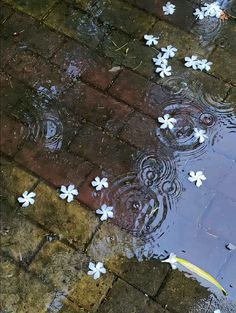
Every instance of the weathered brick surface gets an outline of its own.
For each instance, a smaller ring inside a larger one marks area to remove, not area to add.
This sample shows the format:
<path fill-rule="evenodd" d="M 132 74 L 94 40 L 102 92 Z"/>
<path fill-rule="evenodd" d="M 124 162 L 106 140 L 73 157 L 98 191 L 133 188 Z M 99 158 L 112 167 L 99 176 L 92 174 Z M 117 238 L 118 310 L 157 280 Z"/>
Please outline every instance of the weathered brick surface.
<path fill-rule="evenodd" d="M 206 313 L 209 305 L 208 299 L 211 293 L 207 289 L 199 285 L 199 283 L 194 280 L 185 277 L 184 273 L 177 271 L 173 271 L 167 281 L 164 290 L 163 288 L 157 298 L 158 302 L 167 307 L 170 311 L 172 310 L 179 313 L 186 312 L 198 312 L 198 311 Z"/>
<path fill-rule="evenodd" d="M 57 187 L 71 183 L 78 185 L 82 183 L 87 175 L 89 174 L 93 167 L 90 163 L 77 156 L 74 156 L 65 151 L 54 152 L 46 151 L 39 145 L 27 144 L 22 147 L 21 151 L 16 155 L 15 159 L 20 163 L 25 166 L 33 172 L 37 173 L 36 174 Z"/>
<path fill-rule="evenodd" d="M 109 171 L 113 174 L 118 175 L 126 172 L 132 169 L 133 166 L 133 162 L 137 154 L 137 150 L 120 141 L 111 137 L 101 130 L 91 125 L 85 125 L 79 132 L 75 139 L 72 143 L 69 150 L 78 155 L 83 157 L 108 171 Z"/>
<path fill-rule="evenodd" d="M 29 207 L 24 212 L 25 215 L 29 216 L 36 221 L 44 226 L 47 230 L 60 236 L 72 242 L 76 246 L 82 249 L 87 242 L 88 242 L 96 228 L 98 224 L 98 219 L 90 212 L 84 208 L 75 200 L 69 204 L 66 201 L 59 198 L 59 192 L 53 189 L 42 183 L 40 183 L 35 190 L 36 194 L 41 195 L 45 195 L 42 197 L 38 197 L 35 202 L 34 206 Z"/>
<path fill-rule="evenodd" d="M 85 81 L 90 83 L 102 89 L 105 89 L 109 86 L 113 79 L 117 74 L 109 72 L 112 67 L 112 63 L 108 61 L 99 56 L 84 46 L 77 42 L 70 40 L 63 46 L 57 52 L 54 56 L 51 61 L 61 67 L 71 78 L 75 79 L 80 77 Z"/>
<path fill-rule="evenodd" d="M 118 279 L 105 302 L 102 305 L 98 311 L 100 313 L 107 313 L 112 312 L 121 313 L 126 311 L 129 312 L 135 312 L 140 313 L 144 312 L 157 313 L 168 313 L 168 311 L 163 309 L 162 307 L 150 299 L 145 295 L 122 280 Z"/>
<path fill-rule="evenodd" d="M 4 24 L 9 17 L 12 13 L 12 9 L 10 8 L 11 7 L 2 3 L 0 3 L 0 23 L 3 24 Z"/>
<path fill-rule="evenodd" d="M 119 1 L 115 0 L 107 0 L 105 1 L 99 1 L 91 10 L 92 14 L 102 20 L 103 22 L 108 23 L 113 26 L 120 29 L 129 34 L 137 37 L 141 37 L 150 29 L 153 24 L 155 20 L 153 17 L 138 9 L 133 7 L 126 3 Z"/>
<path fill-rule="evenodd" d="M 7 21 L 4 25 L 3 32 L 2 36 L 9 42 L 13 43 L 16 51 L 29 49 L 44 56 L 44 57 L 49 58 L 57 49 L 61 45 L 63 41 L 62 35 L 50 30 L 48 27 L 23 14 L 15 13 Z"/>
<path fill-rule="evenodd" d="M 235 36 L 236 28 L 234 21 L 235 20 L 229 20 L 223 24 L 217 36 L 215 41 L 217 45 L 231 53 L 236 50 Z"/>
<path fill-rule="evenodd" d="M 0 150 L 6 154 L 10 156 L 12 156 L 17 152 L 18 148 L 22 142 L 24 133 L 25 133 L 25 129 L 23 124 L 12 117 L 8 117 L 7 115 L 3 114 L 1 114 L 1 125 L 0 130 L 1 134 L 0 139 Z"/>
<path fill-rule="evenodd" d="M 67 92 L 62 101 L 61 105 L 69 107 L 75 116 L 77 120 L 85 118 L 86 120 L 90 121 L 98 126 L 104 128 L 111 133 L 117 133 L 122 126 L 125 122 L 132 110 L 125 104 L 121 102 L 117 101 L 113 98 L 102 93 L 97 90 L 86 85 L 81 83 L 78 83 L 71 89 Z"/>
<path fill-rule="evenodd" d="M 4 0 L 5 2 L 10 4 L 15 8 L 28 14 L 33 16 L 37 18 L 41 18 L 52 8 L 56 1 L 57 0 L 39 0 L 41 1 L 35 0 L 19 0 L 21 1 L 15 0 Z"/>
<path fill-rule="evenodd" d="M 96 48 L 100 41 L 103 39 L 107 32 L 107 28 L 98 25 L 94 22 L 93 18 L 85 14 L 77 8 L 72 5 L 63 2 L 59 3 L 46 19 L 45 22 L 48 25 L 70 37 L 76 39 L 83 42 L 90 47 Z M 63 14 L 60 13 L 63 12 Z"/>

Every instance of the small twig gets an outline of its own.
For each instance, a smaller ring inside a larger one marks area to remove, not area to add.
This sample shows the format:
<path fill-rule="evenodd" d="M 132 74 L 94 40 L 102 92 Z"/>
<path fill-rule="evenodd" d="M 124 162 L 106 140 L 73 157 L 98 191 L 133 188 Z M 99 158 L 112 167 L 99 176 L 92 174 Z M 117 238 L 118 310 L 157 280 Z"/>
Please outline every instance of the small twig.
<path fill-rule="evenodd" d="M 134 68 L 131 70 L 136 70 L 141 66 L 143 62 L 141 60 L 140 63 Z"/>
<path fill-rule="evenodd" d="M 129 44 L 127 43 L 129 42 L 126 43 L 120 47 L 115 50 L 115 51 L 119 51 L 120 50 Z"/>

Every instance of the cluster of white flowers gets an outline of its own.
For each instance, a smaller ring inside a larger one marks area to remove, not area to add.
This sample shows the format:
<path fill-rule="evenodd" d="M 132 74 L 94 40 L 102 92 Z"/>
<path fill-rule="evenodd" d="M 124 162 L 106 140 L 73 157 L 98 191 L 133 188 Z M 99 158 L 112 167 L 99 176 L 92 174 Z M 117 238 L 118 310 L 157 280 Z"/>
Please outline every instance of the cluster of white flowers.
<path fill-rule="evenodd" d="M 193 15 L 197 17 L 195 18 L 201 20 L 204 19 L 206 17 L 210 16 L 211 17 L 215 17 L 220 18 L 223 11 L 222 10 L 218 2 L 214 2 L 209 4 L 205 3 L 204 4 L 200 9 L 198 8 L 194 11 Z"/>
<path fill-rule="evenodd" d="M 175 5 L 170 3 L 171 2 L 167 2 L 165 6 L 161 7 L 163 8 L 164 15 L 172 15 L 174 12 L 176 7 Z"/>
<path fill-rule="evenodd" d="M 157 66 L 156 71 L 156 73 L 159 73 L 160 77 L 164 78 L 166 76 L 170 76 L 171 74 L 171 66 L 168 65 L 168 59 L 174 57 L 177 51 L 177 48 L 173 47 L 172 45 L 168 45 L 165 49 L 165 47 L 161 48 L 161 52 L 154 58 L 153 59 L 154 64 Z"/>
<path fill-rule="evenodd" d="M 189 68 L 191 67 L 192 68 L 195 70 L 199 70 L 203 71 L 204 70 L 209 71 L 211 69 L 211 65 L 214 63 L 208 61 L 207 59 L 201 59 L 200 61 L 196 55 L 194 55 L 190 57 L 185 57 L 185 66 Z"/>

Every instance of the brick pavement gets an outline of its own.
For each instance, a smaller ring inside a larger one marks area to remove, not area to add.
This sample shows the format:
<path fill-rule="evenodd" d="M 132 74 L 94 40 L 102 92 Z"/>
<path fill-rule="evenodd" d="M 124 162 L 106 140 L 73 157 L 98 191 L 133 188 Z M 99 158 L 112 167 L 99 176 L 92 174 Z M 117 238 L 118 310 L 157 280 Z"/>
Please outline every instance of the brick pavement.
<path fill-rule="evenodd" d="M 173 0 L 178 9 L 172 17 L 163 15 L 162 6 L 167 1 L 122 0 L 107 1 L 77 0 L 50 1 L 40 0 L 5 0 L 0 2 L 1 40 L 1 183 L 1 238 L 2 250 L 0 312 L 38 313 L 113 312 L 188 313 L 211 312 L 220 307 L 223 313 L 235 313 L 235 304 L 217 300 L 210 291 L 195 281 L 186 277 L 182 272 L 172 271 L 168 265 L 148 256 L 150 252 L 143 237 L 132 232 L 138 213 L 134 206 L 123 212 L 117 212 L 113 221 L 102 224 L 94 212 L 106 199 L 106 193 L 94 191 L 90 184 L 95 176 L 106 176 L 112 184 L 114 199 L 107 197 L 110 202 L 121 201 L 123 197 L 137 206 L 139 187 L 133 178 L 136 161 L 140 154 L 163 150 L 163 142 L 156 137 L 157 119 L 169 103 L 169 110 L 175 110 L 176 104 L 192 110 L 197 116 L 203 109 L 210 113 L 206 104 L 218 109 L 219 103 L 225 109 L 226 115 L 217 115 L 217 123 L 224 118 L 235 128 L 232 110 L 236 110 L 235 98 L 236 90 L 234 39 L 235 24 L 230 20 L 225 22 L 215 36 L 203 44 L 202 38 L 196 36 L 197 23 L 192 14 L 199 1 Z M 197 221 L 215 237 L 208 237 L 200 231 L 189 240 L 171 237 L 186 249 L 196 240 L 196 246 L 202 248 L 202 242 L 209 243 L 209 251 L 215 251 L 215 245 L 222 245 L 236 236 L 233 217 L 229 218 L 229 224 L 220 223 L 213 216 L 224 218 L 222 207 L 226 206 L 230 215 L 235 210 L 234 179 L 236 152 L 232 143 L 235 138 L 235 129 L 228 135 L 227 126 L 220 129 L 227 139 L 218 144 L 220 134 L 215 133 L 213 165 L 208 167 L 214 178 L 201 193 L 201 199 L 196 199 L 196 194 L 192 190 L 181 199 L 182 212 L 176 219 L 176 228 L 181 236 L 181 226 L 189 237 L 188 231 Z M 158 52 L 144 45 L 143 38 L 144 33 L 160 34 L 160 46 L 171 44 L 180 51 L 172 62 L 174 80 L 162 80 L 154 73 L 152 59 Z M 235 281 L 231 277 L 235 270 L 235 252 L 230 252 L 221 259 L 222 254 L 217 246 L 217 254 L 212 254 L 210 258 L 215 267 L 212 271 L 222 276 L 221 282 L 235 291 Z M 183 57 L 195 53 L 214 62 L 210 73 L 192 71 L 183 66 Z M 60 185 L 74 183 L 79 189 L 78 201 L 67 204 L 57 197 Z M 86 275 L 89 261 L 103 261 L 109 272 L 97 281 Z M 20 208 L 16 198 L 25 190 L 34 190 L 37 195 L 35 204 L 25 209 Z M 191 86 L 202 92 L 201 96 L 191 96 L 191 90 L 185 86 Z M 171 155 L 176 153 L 176 147 L 169 145 Z M 178 85 L 178 79 L 184 81 L 186 85 Z M 164 240 L 164 244 L 168 250 L 170 242 Z M 111 69 L 116 66 L 120 67 L 115 73 Z M 189 167 L 181 164 L 182 172 Z M 189 209 L 189 199 L 195 203 Z M 216 175 L 213 170 L 219 167 L 220 171 Z M 136 191 L 132 194 L 129 189 L 129 185 Z M 196 252 L 192 254 L 197 259 L 200 253 Z M 234 2 L 231 7 L 232 13 L 235 7 Z M 186 182 L 183 177 L 183 191 Z"/>

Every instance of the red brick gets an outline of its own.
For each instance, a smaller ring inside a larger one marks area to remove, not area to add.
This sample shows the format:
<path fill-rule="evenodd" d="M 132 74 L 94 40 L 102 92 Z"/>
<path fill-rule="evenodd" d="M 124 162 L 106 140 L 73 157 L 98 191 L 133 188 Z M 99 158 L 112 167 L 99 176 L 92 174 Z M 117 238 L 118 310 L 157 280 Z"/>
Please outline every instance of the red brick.
<path fill-rule="evenodd" d="M 109 91 L 113 95 L 129 104 L 139 110 L 156 118 L 159 116 L 158 109 L 161 104 L 165 104 L 168 99 L 170 99 L 170 95 L 167 95 L 163 90 L 163 88 L 130 71 L 123 71 L 119 76 Z"/>
<path fill-rule="evenodd" d="M 137 150 L 118 140 L 111 137 L 101 130 L 91 125 L 85 125 L 79 132 L 75 139 L 72 143 L 70 150 L 97 165 L 102 167 L 103 169 L 116 175 L 126 173 L 133 169 L 133 164 L 137 154 Z"/>
<path fill-rule="evenodd" d="M 81 79 L 94 85 L 102 89 L 106 89 L 112 81 L 112 79 L 118 74 L 109 72 L 112 67 L 112 64 L 82 45 L 71 40 L 64 45 L 55 55 L 52 59 L 52 62 L 58 65 L 67 72 L 67 74 L 73 78 L 81 77 Z"/>
<path fill-rule="evenodd" d="M 84 118 L 92 122 L 98 126 L 105 128 L 111 132 L 116 133 L 124 123 L 131 111 L 131 109 L 125 104 L 116 100 L 110 96 L 106 95 L 99 91 L 84 84 L 78 83 L 71 89 L 67 92 L 63 98 L 62 102 L 62 106 L 68 107 L 72 110 L 74 115 L 77 120 Z"/>
<path fill-rule="evenodd" d="M 88 162 L 77 156 L 75 156 L 65 151 L 53 152 L 48 152 L 44 150 L 42 146 L 38 145 L 32 145 L 28 144 L 23 146 L 22 150 L 17 153 L 15 159 L 20 163 L 45 180 L 57 187 L 63 185 L 68 185 L 69 183 L 73 183 L 78 186 L 82 182 L 92 169 L 92 165 Z"/>
<path fill-rule="evenodd" d="M 0 145 L 1 151 L 7 154 L 8 155 L 12 156 L 15 154 L 18 149 L 20 144 L 21 144 L 24 137 L 25 129 L 24 125 L 18 121 L 13 118 L 11 118 L 2 113 L 1 116 Z"/>
<path fill-rule="evenodd" d="M 128 122 L 122 132 L 120 136 L 123 140 L 127 141 L 133 145 L 141 149 L 145 149 L 149 148 L 154 149 L 158 148 L 160 145 L 160 143 L 156 135 L 156 129 L 158 126 L 157 122 L 151 118 L 140 113 L 136 112 Z"/>

